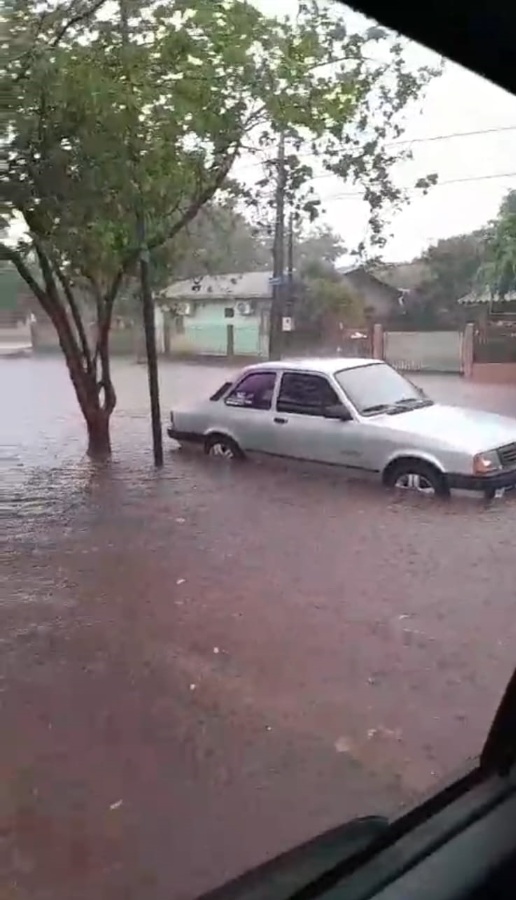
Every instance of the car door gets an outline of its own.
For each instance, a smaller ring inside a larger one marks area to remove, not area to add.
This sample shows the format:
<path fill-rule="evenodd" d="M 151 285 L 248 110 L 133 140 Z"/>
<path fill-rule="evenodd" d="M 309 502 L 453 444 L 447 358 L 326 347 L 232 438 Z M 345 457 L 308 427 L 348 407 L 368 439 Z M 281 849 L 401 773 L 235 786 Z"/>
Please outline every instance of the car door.
<path fill-rule="evenodd" d="M 275 451 L 272 447 L 275 435 L 273 424 L 273 400 L 277 378 L 277 371 L 272 369 L 252 371 L 243 375 L 224 399 L 221 414 L 220 428 L 232 436 L 243 450 L 270 453 Z"/>
<path fill-rule="evenodd" d="M 290 457 L 326 463 L 357 467 L 361 463 L 356 461 L 360 454 L 357 430 L 358 424 L 353 417 L 348 421 L 326 418 L 323 413 L 326 406 L 345 406 L 328 379 L 324 374 L 295 371 L 284 371 L 281 376 L 274 417 L 274 425 L 277 430 L 275 441 L 278 453 Z"/>

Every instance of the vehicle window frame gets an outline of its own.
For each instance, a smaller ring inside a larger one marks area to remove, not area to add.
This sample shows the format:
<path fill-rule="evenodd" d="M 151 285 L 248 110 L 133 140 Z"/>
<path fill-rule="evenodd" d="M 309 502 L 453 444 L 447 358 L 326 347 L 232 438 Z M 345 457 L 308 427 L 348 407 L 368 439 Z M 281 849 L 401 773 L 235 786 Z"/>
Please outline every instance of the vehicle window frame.
<path fill-rule="evenodd" d="M 386 362 L 381 360 L 372 360 L 365 365 L 350 367 L 340 368 L 334 372 L 333 377 L 335 382 L 338 386 L 340 392 L 345 398 L 347 403 L 352 410 L 361 419 L 368 419 L 375 414 L 368 413 L 364 413 L 351 398 L 346 390 L 337 378 L 339 374 L 347 372 L 353 369 L 379 367 L 385 367 L 391 369 L 399 375 L 418 393 L 421 393 L 421 389 L 407 377 L 404 373 L 397 370 L 392 366 Z"/>
<path fill-rule="evenodd" d="M 281 391 L 284 377 L 288 375 L 305 376 L 324 380 L 334 393 L 337 401 L 335 405 L 342 405 L 354 419 L 354 411 L 349 405 L 347 398 L 343 399 L 344 394 L 326 373 L 318 371 L 291 369 L 285 369 L 279 373 L 275 403 L 275 411 L 282 414 L 289 415 L 300 415 L 312 418 L 325 418 L 322 412 L 323 406 L 320 412 L 303 409 L 282 409 L 279 404 Z"/>
<path fill-rule="evenodd" d="M 244 372 L 236 379 L 228 390 L 223 398 L 224 405 L 230 409 L 251 410 L 255 412 L 266 412 L 268 413 L 273 411 L 278 388 L 278 370 L 273 368 L 269 368 L 261 370 L 254 370 Z M 245 380 L 254 375 L 274 375 L 274 384 L 269 408 L 264 409 L 259 407 L 247 405 L 240 405 L 228 402 L 232 394 L 237 391 L 239 387 L 243 384 Z"/>

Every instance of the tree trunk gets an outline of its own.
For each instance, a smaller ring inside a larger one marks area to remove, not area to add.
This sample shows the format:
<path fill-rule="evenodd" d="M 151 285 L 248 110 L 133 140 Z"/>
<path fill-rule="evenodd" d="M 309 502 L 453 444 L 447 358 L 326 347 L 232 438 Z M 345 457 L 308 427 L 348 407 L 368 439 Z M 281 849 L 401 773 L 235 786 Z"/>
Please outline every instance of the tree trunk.
<path fill-rule="evenodd" d="M 39 238 L 34 237 L 34 246 L 44 284 L 43 288 L 27 268 L 20 254 L 15 251 L 9 253 L 5 245 L 0 245 L 4 258 L 12 261 L 25 282 L 39 301 L 42 308 L 55 328 L 76 396 L 87 427 L 88 441 L 88 453 L 92 458 L 104 459 L 111 456 L 110 417 L 116 406 L 116 394 L 111 380 L 109 352 L 109 333 L 114 302 L 124 273 L 121 269 L 105 298 L 99 295 L 97 306 L 99 331 L 95 352 L 90 348 L 85 327 L 74 297 L 72 288 L 64 273 L 54 267 Z M 57 286 L 60 281 L 69 307 L 64 304 Z M 98 369 L 100 365 L 100 381 L 98 381 Z M 31 227 L 31 221 L 26 217 L 27 224 Z"/>
<path fill-rule="evenodd" d="M 110 414 L 104 410 L 93 410 L 87 415 L 86 419 L 88 438 L 88 454 L 92 459 L 99 460 L 104 460 L 110 457 L 111 453 L 110 424 Z"/>
<path fill-rule="evenodd" d="M 107 329 L 100 343 L 100 352 L 101 382 L 97 381 L 97 367 L 94 362 L 90 364 L 89 368 L 78 347 L 66 339 L 65 329 L 56 326 L 70 376 L 87 428 L 88 442 L 87 453 L 93 459 L 103 461 L 111 456 L 110 417 L 116 405 L 116 395 L 111 381 L 108 345 L 109 333 Z"/>

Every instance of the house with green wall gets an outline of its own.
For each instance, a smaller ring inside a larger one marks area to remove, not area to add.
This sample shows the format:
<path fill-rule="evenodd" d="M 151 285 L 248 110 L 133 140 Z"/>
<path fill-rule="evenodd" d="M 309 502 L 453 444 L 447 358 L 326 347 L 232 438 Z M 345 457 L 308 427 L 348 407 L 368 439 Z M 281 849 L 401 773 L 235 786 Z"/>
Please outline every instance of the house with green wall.
<path fill-rule="evenodd" d="M 250 272 L 241 274 L 209 275 L 171 283 L 162 293 L 159 303 L 170 311 L 170 329 L 169 344 L 171 353 L 187 353 L 220 356 L 226 355 L 228 344 L 228 325 L 233 325 L 234 355 L 266 357 L 268 349 L 269 320 L 272 292 L 272 272 Z"/>

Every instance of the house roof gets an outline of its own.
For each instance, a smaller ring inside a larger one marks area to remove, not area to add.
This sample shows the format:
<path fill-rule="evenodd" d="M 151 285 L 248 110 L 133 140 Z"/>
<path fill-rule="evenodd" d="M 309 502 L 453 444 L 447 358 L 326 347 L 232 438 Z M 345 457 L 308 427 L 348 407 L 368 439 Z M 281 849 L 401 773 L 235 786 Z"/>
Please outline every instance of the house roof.
<path fill-rule="evenodd" d="M 385 294 L 390 296 L 395 302 L 403 295 L 404 291 L 384 281 L 372 272 L 368 271 L 365 266 L 349 266 L 337 270 L 344 279 L 356 284 L 374 283 L 378 287 L 384 290 Z"/>
<path fill-rule="evenodd" d="M 270 298 L 272 294 L 271 271 L 265 272 L 255 272 L 219 275 L 214 276 L 208 275 L 193 279 L 188 279 L 171 283 L 163 292 L 163 296 L 167 299 L 177 299 L 200 300 L 234 298 L 245 299 Z"/>
<path fill-rule="evenodd" d="M 509 291 L 502 297 L 499 296 L 495 297 L 488 291 L 484 291 L 480 293 L 472 292 L 458 299 L 457 302 L 464 305 L 469 304 L 481 304 L 500 303 L 514 301 L 516 300 L 516 291 Z"/>
<path fill-rule="evenodd" d="M 407 262 L 400 262 L 379 264 L 374 270 L 375 276 L 391 286 L 406 292 L 416 290 L 429 279 L 429 272 L 428 265 L 420 259 Z"/>

